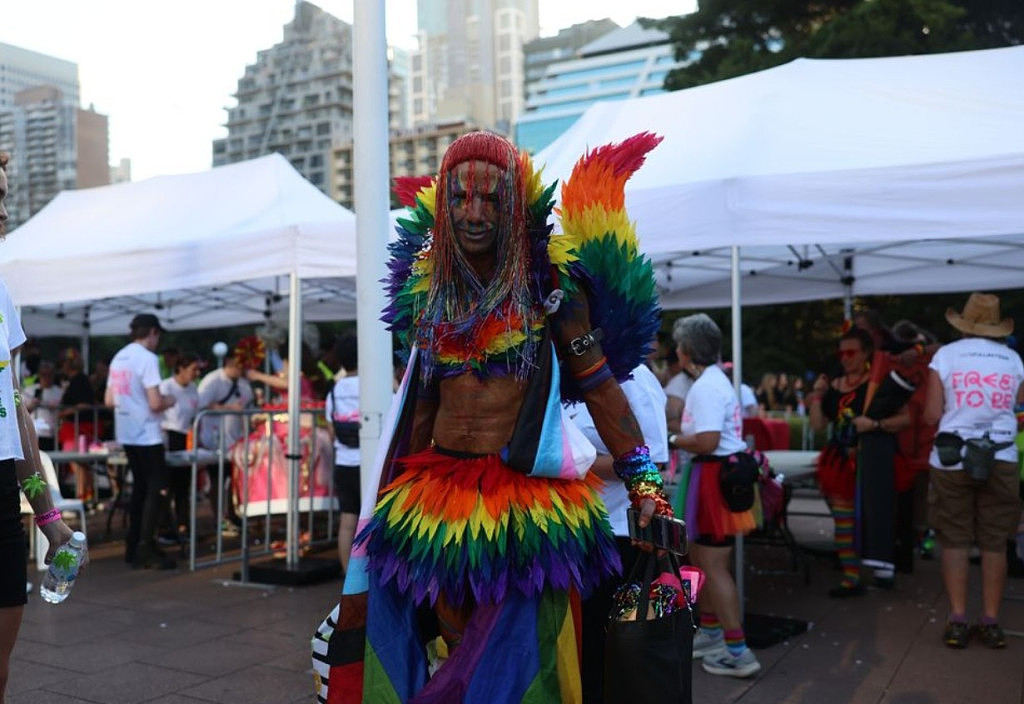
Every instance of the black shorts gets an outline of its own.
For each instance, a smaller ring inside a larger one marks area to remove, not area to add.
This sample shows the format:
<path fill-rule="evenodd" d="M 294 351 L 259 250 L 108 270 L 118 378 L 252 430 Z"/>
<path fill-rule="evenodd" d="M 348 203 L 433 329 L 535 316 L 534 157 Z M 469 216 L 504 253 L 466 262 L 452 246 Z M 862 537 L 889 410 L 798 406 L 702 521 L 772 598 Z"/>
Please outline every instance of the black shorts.
<path fill-rule="evenodd" d="M 340 513 L 359 514 L 361 505 L 360 478 L 360 468 L 356 466 L 335 465 L 333 473 L 334 490 L 339 504 Z"/>
<path fill-rule="evenodd" d="M 27 603 L 26 585 L 27 579 L 27 539 L 23 528 L 20 510 L 20 489 L 17 481 L 14 459 L 0 461 L 0 608 L 21 606 Z"/>

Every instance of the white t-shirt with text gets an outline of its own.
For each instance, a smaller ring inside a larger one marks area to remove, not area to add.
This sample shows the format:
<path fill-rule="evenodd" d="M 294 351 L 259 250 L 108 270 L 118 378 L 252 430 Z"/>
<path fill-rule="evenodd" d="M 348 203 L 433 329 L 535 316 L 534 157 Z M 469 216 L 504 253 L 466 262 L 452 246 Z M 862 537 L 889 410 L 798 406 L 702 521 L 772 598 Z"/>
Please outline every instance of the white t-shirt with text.
<path fill-rule="evenodd" d="M 966 338 L 942 347 L 935 353 L 929 366 L 938 374 L 943 383 L 944 409 L 936 432 L 955 432 L 965 439 L 981 438 L 986 431 L 994 442 L 1013 441 L 1017 433 L 1014 409 L 1017 392 L 1024 378 L 1024 364 L 1017 353 L 1002 343 L 984 338 Z M 996 453 L 995 459 L 1010 462 L 1017 462 L 1017 448 L 1013 442 L 1008 447 Z M 937 450 L 933 449 L 929 460 L 932 467 L 943 469 L 961 469 L 962 463 L 946 467 L 939 462 Z"/>
<path fill-rule="evenodd" d="M 159 387 L 161 380 L 157 355 L 138 342 L 132 342 L 120 350 L 111 361 L 109 370 L 108 387 L 113 396 L 115 411 L 115 439 L 123 445 L 150 446 L 163 444 L 161 425 L 162 413 L 151 411 L 146 390 Z"/>

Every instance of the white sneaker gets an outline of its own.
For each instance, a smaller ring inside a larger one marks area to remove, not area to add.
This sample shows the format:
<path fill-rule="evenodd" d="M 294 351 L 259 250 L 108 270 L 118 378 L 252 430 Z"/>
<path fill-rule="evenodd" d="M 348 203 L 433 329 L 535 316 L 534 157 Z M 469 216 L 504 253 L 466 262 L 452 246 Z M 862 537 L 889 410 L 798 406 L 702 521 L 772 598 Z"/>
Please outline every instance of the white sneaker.
<path fill-rule="evenodd" d="M 727 649 L 705 656 L 702 663 L 703 670 L 711 674 L 729 676 L 740 678 L 753 676 L 761 670 L 761 666 L 750 649 L 746 648 L 737 656 L 732 655 Z"/>
<path fill-rule="evenodd" d="M 699 630 L 693 640 L 693 659 L 700 659 L 710 654 L 726 649 L 723 632 L 719 629 L 716 636 L 710 636 L 705 630 Z"/>

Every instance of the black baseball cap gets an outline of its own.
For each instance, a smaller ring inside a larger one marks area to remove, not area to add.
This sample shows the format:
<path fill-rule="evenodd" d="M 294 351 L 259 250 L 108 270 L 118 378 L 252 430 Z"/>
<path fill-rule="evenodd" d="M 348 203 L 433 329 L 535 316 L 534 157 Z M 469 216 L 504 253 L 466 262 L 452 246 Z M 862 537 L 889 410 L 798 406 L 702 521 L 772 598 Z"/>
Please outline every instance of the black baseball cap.
<path fill-rule="evenodd" d="M 162 332 L 165 331 L 156 315 L 148 313 L 140 313 L 133 317 L 130 323 L 130 328 L 133 334 L 138 331 L 156 329 Z"/>

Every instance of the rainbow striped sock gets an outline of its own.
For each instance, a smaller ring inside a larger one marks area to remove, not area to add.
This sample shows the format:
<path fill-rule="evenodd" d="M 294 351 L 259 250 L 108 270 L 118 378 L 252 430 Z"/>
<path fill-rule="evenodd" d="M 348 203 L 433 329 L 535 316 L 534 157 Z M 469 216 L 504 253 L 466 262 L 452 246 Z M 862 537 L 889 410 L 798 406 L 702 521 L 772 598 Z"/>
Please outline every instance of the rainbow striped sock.
<path fill-rule="evenodd" d="M 832 510 L 835 525 L 834 532 L 834 540 L 842 575 L 841 584 L 848 587 L 854 587 L 860 584 L 860 561 L 854 546 L 854 521 L 855 511 L 853 507 L 833 505 Z"/>
<path fill-rule="evenodd" d="M 712 612 L 706 612 L 702 611 L 700 615 L 700 625 L 701 631 L 705 633 L 710 639 L 717 639 L 721 633 L 722 629 L 721 625 L 716 615 Z"/>
<path fill-rule="evenodd" d="M 736 656 L 740 655 L 747 647 L 744 632 L 741 627 L 740 629 L 724 629 L 724 638 L 726 646 L 731 655 Z"/>

